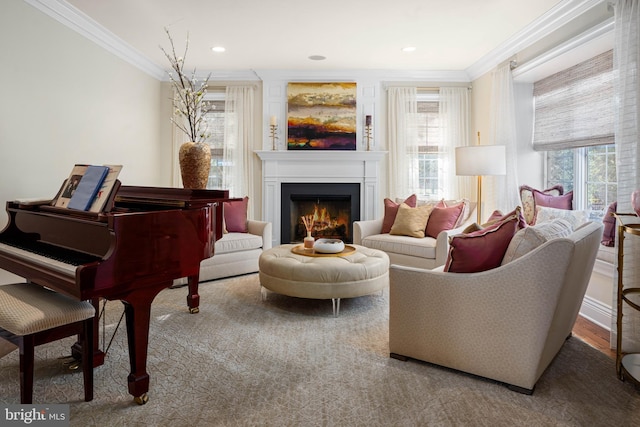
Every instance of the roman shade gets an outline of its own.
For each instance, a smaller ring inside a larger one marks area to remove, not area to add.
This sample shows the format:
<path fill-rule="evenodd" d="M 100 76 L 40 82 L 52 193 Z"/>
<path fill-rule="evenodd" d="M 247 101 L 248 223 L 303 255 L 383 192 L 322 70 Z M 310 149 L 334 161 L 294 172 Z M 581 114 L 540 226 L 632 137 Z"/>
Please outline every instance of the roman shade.
<path fill-rule="evenodd" d="M 590 59 L 534 83 L 535 117 L 534 124 L 533 147 L 535 151 L 558 150 L 614 143 L 613 87 L 613 70 L 612 65 L 613 51 L 609 50 Z"/>

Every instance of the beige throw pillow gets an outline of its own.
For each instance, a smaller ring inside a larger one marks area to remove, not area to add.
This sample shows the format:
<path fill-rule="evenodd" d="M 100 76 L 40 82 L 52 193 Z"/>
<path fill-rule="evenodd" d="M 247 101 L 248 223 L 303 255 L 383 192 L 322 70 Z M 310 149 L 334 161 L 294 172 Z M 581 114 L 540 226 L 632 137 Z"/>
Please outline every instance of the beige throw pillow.
<path fill-rule="evenodd" d="M 573 231 L 572 225 L 566 219 L 558 218 L 551 221 L 538 224 L 524 228 L 517 232 L 510 243 L 501 264 L 504 265 L 526 254 L 549 240 L 556 238 L 568 237 Z"/>
<path fill-rule="evenodd" d="M 399 207 L 394 223 L 390 231 L 390 235 L 404 235 L 412 237 L 422 238 L 425 237 L 425 230 L 429 216 L 433 208 L 432 206 L 428 205 L 412 208 L 403 202 Z"/>

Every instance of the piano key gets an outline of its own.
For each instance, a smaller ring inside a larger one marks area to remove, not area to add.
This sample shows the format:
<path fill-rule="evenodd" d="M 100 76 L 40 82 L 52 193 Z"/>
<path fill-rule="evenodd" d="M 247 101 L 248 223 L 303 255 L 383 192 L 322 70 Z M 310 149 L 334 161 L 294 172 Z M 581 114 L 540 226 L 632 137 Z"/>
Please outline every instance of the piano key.
<path fill-rule="evenodd" d="M 24 259 L 38 265 L 45 266 L 67 275 L 74 276 L 78 265 L 71 264 L 42 255 L 10 245 L 0 242 L 0 254 L 3 254 Z"/>

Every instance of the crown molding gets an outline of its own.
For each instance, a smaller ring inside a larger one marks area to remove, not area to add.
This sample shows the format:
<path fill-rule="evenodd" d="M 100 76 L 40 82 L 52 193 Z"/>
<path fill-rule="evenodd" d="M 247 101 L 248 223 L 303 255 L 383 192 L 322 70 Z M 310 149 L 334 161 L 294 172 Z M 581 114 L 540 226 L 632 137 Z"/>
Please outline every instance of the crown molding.
<path fill-rule="evenodd" d="M 320 80 L 325 81 L 329 80 L 342 81 L 369 80 L 431 82 L 461 82 L 466 83 L 470 82 L 469 77 L 465 71 L 439 71 L 417 70 L 365 69 L 325 70 L 289 70 L 267 69 L 258 69 L 253 71 L 262 80 L 288 80 L 315 81 Z"/>
<path fill-rule="evenodd" d="M 159 80 L 163 80 L 166 76 L 166 71 L 150 60 L 128 44 L 64 0 L 24 0 L 25 2 L 102 47 L 106 50 L 146 73 Z"/>
<path fill-rule="evenodd" d="M 486 55 L 466 69 L 467 73 L 472 80 L 476 80 L 496 66 L 532 44 L 540 40 L 545 36 L 561 27 L 573 19 L 586 12 L 597 5 L 602 3 L 607 0 L 564 0 L 514 36 L 491 51 Z"/>

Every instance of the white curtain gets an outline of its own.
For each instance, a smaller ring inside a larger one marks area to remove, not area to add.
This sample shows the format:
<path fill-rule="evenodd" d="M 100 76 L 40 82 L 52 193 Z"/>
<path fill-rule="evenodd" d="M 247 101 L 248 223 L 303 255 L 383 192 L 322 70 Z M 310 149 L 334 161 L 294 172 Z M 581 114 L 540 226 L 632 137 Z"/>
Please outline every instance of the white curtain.
<path fill-rule="evenodd" d="M 254 98 L 255 86 L 226 86 L 225 113 L 223 182 L 222 188 L 229 190 L 231 197 L 241 197 L 248 196 L 250 200 L 256 200 L 253 187 L 253 170 L 252 166 L 254 133 Z M 253 207 L 255 203 L 249 202 L 248 207 L 248 218 L 254 218 Z"/>
<path fill-rule="evenodd" d="M 388 197 L 392 199 L 399 198 L 405 198 L 413 193 L 419 194 L 418 148 L 416 135 L 417 91 L 416 87 L 389 87 L 387 95 L 388 111 L 388 142 L 389 146 Z"/>
<path fill-rule="evenodd" d="M 470 96 L 468 87 L 441 87 L 439 93 L 439 113 L 442 145 L 445 152 L 445 160 L 438 180 L 443 183 L 444 197 L 450 199 L 466 198 L 472 201 L 476 201 L 475 191 L 476 187 L 474 177 L 456 175 L 455 164 L 455 147 L 470 145 Z"/>
<path fill-rule="evenodd" d="M 490 130 L 489 141 L 483 142 L 495 145 L 504 145 L 506 153 L 506 175 L 483 177 L 483 207 L 482 218 L 487 218 L 496 208 L 504 213 L 511 211 L 520 204 L 519 187 L 517 180 L 517 140 L 515 110 L 515 101 L 513 79 L 510 64 L 506 63 L 497 67 L 492 76 L 492 90 L 490 112 Z"/>
<path fill-rule="evenodd" d="M 618 200 L 617 211 L 624 213 L 633 212 L 631 205 L 631 193 L 640 187 L 640 178 L 637 173 L 640 162 L 640 151 L 638 147 L 639 135 L 638 129 L 640 120 L 638 105 L 640 101 L 640 86 L 638 80 L 640 68 L 640 0 L 619 0 L 615 3 L 614 52 L 614 73 L 617 77 L 614 85 L 615 101 L 615 135 L 618 189 Z M 640 253 L 640 238 L 628 235 L 625 239 L 624 251 L 625 255 L 623 278 L 624 287 L 640 287 L 640 264 L 637 260 Z M 640 313 L 624 305 L 623 316 L 622 350 L 625 352 L 640 351 Z M 611 344 L 616 345 L 616 326 L 617 272 L 616 268 L 614 287 L 612 330 Z M 638 217 L 633 221 L 638 223 Z M 630 217 L 628 222 L 634 219 Z"/>

